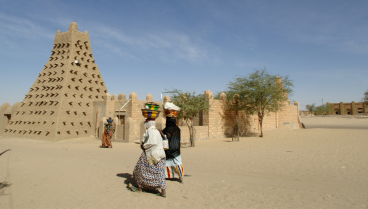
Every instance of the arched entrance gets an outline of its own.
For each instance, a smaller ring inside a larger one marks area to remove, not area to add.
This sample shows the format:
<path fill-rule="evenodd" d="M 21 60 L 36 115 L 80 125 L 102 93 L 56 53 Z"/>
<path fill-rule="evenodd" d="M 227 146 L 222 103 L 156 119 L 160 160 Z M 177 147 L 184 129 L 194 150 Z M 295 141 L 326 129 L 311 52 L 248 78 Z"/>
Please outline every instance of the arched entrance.
<path fill-rule="evenodd" d="M 353 114 L 352 113 L 351 109 L 346 109 L 346 113 L 349 115 Z"/>
<path fill-rule="evenodd" d="M 335 114 L 338 115 L 339 115 L 339 109 L 334 109 Z"/>

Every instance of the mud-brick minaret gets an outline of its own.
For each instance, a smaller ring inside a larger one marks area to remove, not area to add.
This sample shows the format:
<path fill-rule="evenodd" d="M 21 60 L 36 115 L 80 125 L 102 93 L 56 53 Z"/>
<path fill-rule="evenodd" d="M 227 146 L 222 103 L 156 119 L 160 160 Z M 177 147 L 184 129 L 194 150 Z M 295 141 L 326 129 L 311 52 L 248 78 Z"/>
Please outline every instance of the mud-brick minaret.
<path fill-rule="evenodd" d="M 73 138 L 89 136 L 94 134 L 94 125 L 96 122 L 92 120 L 93 101 L 103 101 L 103 96 L 108 92 L 99 69 L 95 62 L 91 46 L 89 35 L 87 31 L 83 33 L 79 31 L 77 25 L 74 21 L 70 26 L 68 31 L 63 33 L 57 31 L 52 51 L 50 57 L 27 94 L 16 114 L 12 116 L 10 123 L 6 126 L 4 137 L 21 137 L 57 141 Z"/>

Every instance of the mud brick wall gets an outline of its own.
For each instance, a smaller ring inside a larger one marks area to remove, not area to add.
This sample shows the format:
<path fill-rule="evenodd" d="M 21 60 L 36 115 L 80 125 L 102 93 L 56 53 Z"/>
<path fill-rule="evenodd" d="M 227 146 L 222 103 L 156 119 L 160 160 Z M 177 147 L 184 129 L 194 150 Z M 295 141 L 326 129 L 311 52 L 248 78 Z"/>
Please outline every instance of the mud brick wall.
<path fill-rule="evenodd" d="M 209 139 L 208 132 L 208 126 L 194 126 L 194 139 L 197 140 Z M 190 137 L 189 130 L 188 126 L 179 126 L 179 127 L 181 130 L 181 144 L 189 144 L 190 142 Z"/>

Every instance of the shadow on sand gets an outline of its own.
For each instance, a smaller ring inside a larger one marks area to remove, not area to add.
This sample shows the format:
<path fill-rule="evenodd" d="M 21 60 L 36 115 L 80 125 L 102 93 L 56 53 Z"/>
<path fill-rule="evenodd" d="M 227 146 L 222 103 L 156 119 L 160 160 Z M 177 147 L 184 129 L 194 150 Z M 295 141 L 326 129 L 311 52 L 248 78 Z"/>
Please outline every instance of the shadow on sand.
<path fill-rule="evenodd" d="M 6 152 L 11 150 L 9 149 L 5 150 L 4 152 L 0 153 L 0 156 Z"/>
<path fill-rule="evenodd" d="M 130 191 L 131 191 L 129 187 L 129 183 L 136 187 L 138 187 L 138 186 L 135 182 L 133 178 L 132 174 L 128 173 L 118 173 L 116 176 L 120 177 L 125 178 L 124 183 L 125 185 L 126 183 L 126 188 Z M 145 192 L 155 194 L 159 194 L 159 191 L 158 190 L 143 188 L 143 192 Z"/>
<path fill-rule="evenodd" d="M 247 133 L 242 135 L 242 136 L 239 137 L 239 142 L 241 138 L 242 139 L 249 137 L 254 137 L 258 138 L 260 134 L 259 132 L 247 132 Z M 232 136 L 227 136 L 225 140 L 222 141 L 227 142 L 238 142 L 237 139 L 237 138 L 235 135 L 233 140 Z"/>
<path fill-rule="evenodd" d="M 11 186 L 11 184 L 6 182 L 0 182 L 0 196 L 5 195 L 4 192 L 5 191 L 1 189 Z"/>
<path fill-rule="evenodd" d="M 180 182 L 178 178 L 166 178 L 166 182 L 167 181 Z"/>

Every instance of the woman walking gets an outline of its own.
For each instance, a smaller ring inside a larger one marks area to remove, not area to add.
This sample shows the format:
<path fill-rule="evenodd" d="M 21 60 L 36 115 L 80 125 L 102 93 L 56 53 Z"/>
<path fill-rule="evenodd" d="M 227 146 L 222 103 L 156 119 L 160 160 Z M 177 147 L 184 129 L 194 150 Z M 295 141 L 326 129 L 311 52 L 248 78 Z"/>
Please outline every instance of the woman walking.
<path fill-rule="evenodd" d="M 107 120 L 108 123 L 105 125 L 104 132 L 102 136 L 102 147 L 108 148 L 112 148 L 111 138 L 115 131 L 116 127 L 116 126 L 112 124 L 113 121 L 110 116 Z"/>
<path fill-rule="evenodd" d="M 183 183 L 184 169 L 181 158 L 181 154 L 180 150 L 181 140 L 180 128 L 176 124 L 176 120 L 175 118 L 180 110 L 181 109 L 172 103 L 167 102 L 165 104 L 166 124 L 166 128 L 161 132 L 167 136 L 169 144 L 169 149 L 165 151 L 166 157 L 166 161 L 165 178 L 178 178 L 180 183 Z"/>
<path fill-rule="evenodd" d="M 159 195 L 166 198 L 166 191 L 165 166 L 166 162 L 165 157 L 165 153 L 163 149 L 163 145 L 162 138 L 159 132 L 156 128 L 154 119 L 147 119 L 145 123 L 144 123 L 146 130 L 141 141 L 141 148 L 143 151 L 137 163 L 133 172 L 133 178 L 137 184 L 138 188 L 134 187 L 133 185 L 129 184 L 130 189 L 135 192 L 141 192 L 142 188 L 157 189 L 161 189 Z"/>
<path fill-rule="evenodd" d="M 180 145 L 181 140 L 180 137 L 180 129 L 176 124 L 176 119 L 172 117 L 167 117 L 166 121 L 166 125 L 165 129 L 161 132 L 167 136 L 169 143 L 169 149 L 165 150 L 166 158 L 166 162 L 165 177 L 168 178 L 178 178 L 180 183 L 183 183 L 184 169 L 181 158 Z"/>

